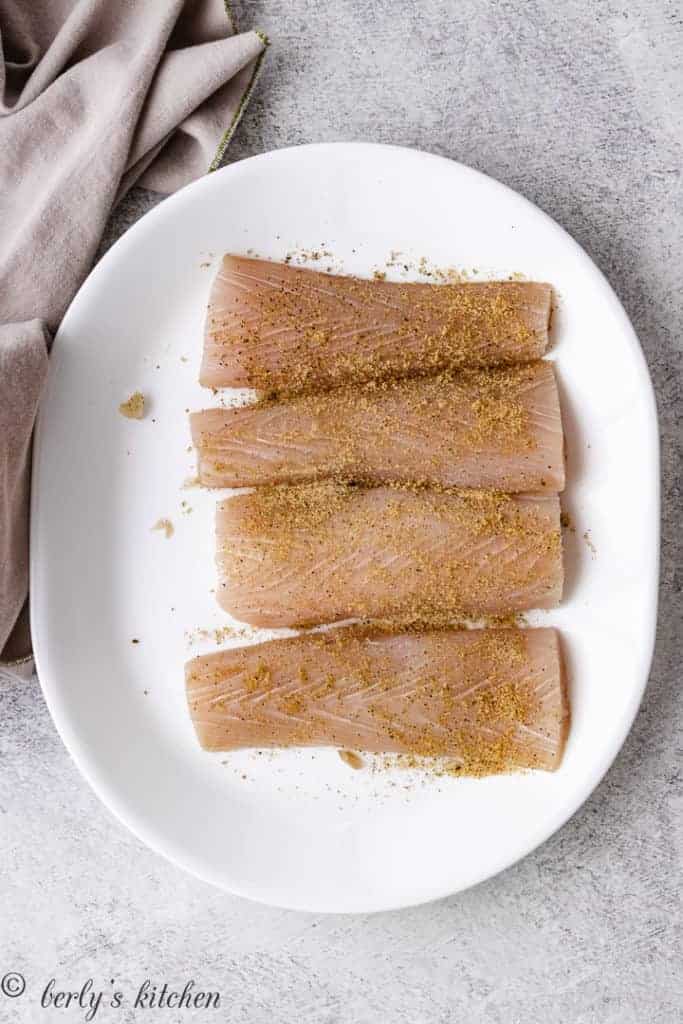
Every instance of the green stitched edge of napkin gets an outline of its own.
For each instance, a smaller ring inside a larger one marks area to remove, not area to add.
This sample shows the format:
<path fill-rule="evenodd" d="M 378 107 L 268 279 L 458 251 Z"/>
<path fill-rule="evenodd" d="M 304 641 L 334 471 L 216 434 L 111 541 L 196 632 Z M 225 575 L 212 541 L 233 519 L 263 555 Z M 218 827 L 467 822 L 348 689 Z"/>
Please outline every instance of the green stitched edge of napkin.
<path fill-rule="evenodd" d="M 224 0 L 224 6 L 225 12 L 232 34 L 236 34 L 236 25 L 234 17 L 232 12 L 230 0 Z"/>
<path fill-rule="evenodd" d="M 253 92 L 260 74 L 263 61 L 270 42 L 266 34 L 255 28 L 255 33 L 265 46 L 256 60 L 251 78 L 230 124 L 220 140 L 214 158 L 209 167 L 207 173 L 212 173 L 219 168 L 228 145 L 244 112 Z M 231 22 L 228 5 L 226 0 L 226 11 Z"/>
<path fill-rule="evenodd" d="M 4 669 L 9 670 L 13 668 L 18 668 L 29 663 L 33 660 L 34 656 L 33 654 L 28 654 L 17 659 L 11 660 L 0 659 L 0 670 Z"/>

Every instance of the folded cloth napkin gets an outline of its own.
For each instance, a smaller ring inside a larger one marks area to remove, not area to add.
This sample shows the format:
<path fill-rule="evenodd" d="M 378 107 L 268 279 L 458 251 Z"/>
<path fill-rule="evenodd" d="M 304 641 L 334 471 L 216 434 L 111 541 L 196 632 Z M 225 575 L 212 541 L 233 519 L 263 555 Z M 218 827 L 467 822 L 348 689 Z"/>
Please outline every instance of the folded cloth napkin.
<path fill-rule="evenodd" d="M 268 40 L 255 31 L 236 35 L 222 0 L 0 0 L 0 653 L 0 668 L 17 670 L 31 660 L 27 628 L 24 644 L 16 629 L 27 598 L 29 462 L 31 433 L 45 377 L 50 338 L 92 263 L 108 217 L 117 200 L 135 183 L 160 192 L 170 192 L 218 165 L 254 85 Z"/>

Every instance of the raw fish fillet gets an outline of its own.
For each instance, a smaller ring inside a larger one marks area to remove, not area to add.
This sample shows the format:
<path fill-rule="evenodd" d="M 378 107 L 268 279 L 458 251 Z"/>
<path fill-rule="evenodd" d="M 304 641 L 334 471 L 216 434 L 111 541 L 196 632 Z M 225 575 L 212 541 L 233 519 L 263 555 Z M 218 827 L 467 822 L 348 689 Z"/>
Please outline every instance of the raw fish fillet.
<path fill-rule="evenodd" d="M 482 775 L 517 768 L 556 769 L 561 759 L 569 716 L 558 638 L 554 629 L 442 631 L 397 634 L 354 628 L 299 636 L 198 657 L 186 664 L 187 699 L 198 739 L 205 749 L 226 751 L 244 747 L 333 746 L 363 751 L 449 758 L 449 770 Z"/>
<path fill-rule="evenodd" d="M 560 491 L 564 486 L 563 434 L 557 390 L 552 364 L 541 361 L 521 366 L 396 382 L 380 382 L 238 408 L 205 410 L 190 416 L 193 441 L 198 451 L 199 479 L 207 487 L 240 487 L 319 480 L 330 476 L 367 482 L 420 482 L 448 486 L 492 488 L 507 491 Z"/>
<path fill-rule="evenodd" d="M 559 503 L 557 495 L 519 496 L 487 491 L 433 491 L 404 487 L 359 488 L 333 481 L 312 484 L 261 488 L 220 503 L 217 514 L 217 561 L 220 579 L 218 602 L 236 618 L 256 626 L 279 627 L 328 623 L 353 618 L 397 618 L 442 622 L 444 613 L 455 616 L 498 615 L 530 608 L 555 606 L 560 599 L 563 579 Z"/>
<path fill-rule="evenodd" d="M 205 346 L 199 382 L 208 387 L 249 387 L 270 392 L 291 393 L 472 365 L 476 367 L 532 361 L 546 352 L 551 305 L 551 285 L 518 281 L 454 284 L 395 283 L 326 274 L 289 265 L 229 255 L 225 255 L 211 290 L 205 330 Z"/>

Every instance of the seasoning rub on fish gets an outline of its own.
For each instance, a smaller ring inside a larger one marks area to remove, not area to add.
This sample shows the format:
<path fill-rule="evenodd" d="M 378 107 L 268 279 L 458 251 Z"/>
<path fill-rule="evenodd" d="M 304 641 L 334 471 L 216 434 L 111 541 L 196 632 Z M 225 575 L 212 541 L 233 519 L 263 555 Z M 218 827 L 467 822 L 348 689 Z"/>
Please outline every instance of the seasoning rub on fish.
<path fill-rule="evenodd" d="M 418 482 L 448 486 L 493 488 L 508 491 L 561 491 L 564 485 L 563 435 L 557 389 L 552 364 L 542 361 L 525 365 L 481 371 L 445 372 L 434 378 L 406 381 L 378 382 L 237 408 L 214 408 L 190 415 L 193 441 L 197 449 L 200 482 L 207 487 L 240 487 L 319 480 L 332 476 L 366 482 Z"/>
<path fill-rule="evenodd" d="M 224 751 L 247 747 L 329 746 L 369 752 L 447 758 L 449 771 L 480 775 L 522 768 L 556 769 L 561 760 L 569 714 L 557 633 L 553 629 L 444 631 L 395 634 L 353 627 L 269 642 L 195 658 L 186 665 L 187 700 L 198 739 L 205 750 Z"/>
<path fill-rule="evenodd" d="M 548 284 L 514 281 L 450 284 L 389 282 L 326 274 L 308 269 L 228 254 L 224 257 L 210 294 L 200 381 L 206 387 L 247 387 L 283 394 L 452 369 L 508 364 L 536 360 L 547 350 L 552 288 Z"/>
<path fill-rule="evenodd" d="M 509 495 L 494 491 L 426 490 L 414 487 L 356 487 L 331 480 L 307 485 L 268 487 L 233 497 L 217 506 L 217 558 L 220 580 L 218 602 L 236 618 L 256 626 L 279 627 L 328 623 L 353 618 L 409 618 L 421 621 L 443 621 L 444 614 L 458 616 L 497 615 L 530 608 L 554 607 L 560 599 L 563 578 L 559 503 L 556 495 Z"/>

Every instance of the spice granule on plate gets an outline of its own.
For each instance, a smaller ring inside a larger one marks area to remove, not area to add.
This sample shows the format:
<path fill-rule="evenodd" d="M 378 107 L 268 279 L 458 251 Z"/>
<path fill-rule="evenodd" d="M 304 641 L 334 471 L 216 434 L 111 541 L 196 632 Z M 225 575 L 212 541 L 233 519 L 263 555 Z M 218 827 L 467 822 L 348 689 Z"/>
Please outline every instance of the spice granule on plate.
<path fill-rule="evenodd" d="M 174 533 L 174 527 L 172 521 L 167 518 L 161 518 L 151 527 L 152 531 L 163 531 L 165 538 L 170 539 Z"/>
<path fill-rule="evenodd" d="M 127 418 L 132 419 L 140 420 L 144 417 L 145 409 L 145 398 L 141 391 L 135 391 L 128 399 L 120 404 L 118 408 L 121 415 Z"/>
<path fill-rule="evenodd" d="M 341 760 L 353 769 L 358 770 L 364 768 L 364 762 L 361 756 L 352 750 L 338 750 L 338 754 Z"/>

